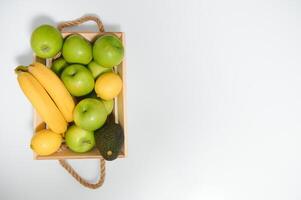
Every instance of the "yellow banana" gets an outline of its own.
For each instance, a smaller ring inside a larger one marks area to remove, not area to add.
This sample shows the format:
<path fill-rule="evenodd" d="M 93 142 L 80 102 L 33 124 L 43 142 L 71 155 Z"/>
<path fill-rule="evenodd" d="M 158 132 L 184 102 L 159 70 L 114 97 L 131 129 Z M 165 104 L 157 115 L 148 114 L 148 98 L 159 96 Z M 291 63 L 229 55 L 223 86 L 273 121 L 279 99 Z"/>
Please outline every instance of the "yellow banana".
<path fill-rule="evenodd" d="M 28 67 L 28 71 L 38 80 L 48 93 L 55 103 L 63 115 L 67 122 L 69 122 L 73 121 L 73 112 L 75 105 L 74 101 L 72 97 L 66 88 L 63 83 L 57 76 L 57 75 L 44 65 L 40 63 L 34 63 Z"/>
<path fill-rule="evenodd" d="M 56 106 L 55 104 L 42 86 L 37 79 L 33 77 L 30 73 L 21 70 L 19 69 L 23 67 L 19 67 L 15 70 L 18 76 L 18 81 L 20 86 L 24 93 L 38 113 L 46 123 L 51 130 L 57 133 L 63 133 L 66 131 L 67 127 L 67 123 L 62 114 Z"/>

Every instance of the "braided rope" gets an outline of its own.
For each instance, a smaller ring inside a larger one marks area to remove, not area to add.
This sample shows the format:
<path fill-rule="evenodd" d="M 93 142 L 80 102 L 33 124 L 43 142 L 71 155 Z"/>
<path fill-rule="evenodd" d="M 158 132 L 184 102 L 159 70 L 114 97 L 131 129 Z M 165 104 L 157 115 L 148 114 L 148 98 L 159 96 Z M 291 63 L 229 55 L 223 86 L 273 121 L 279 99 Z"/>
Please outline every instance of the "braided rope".
<path fill-rule="evenodd" d="M 86 180 L 79 175 L 66 160 L 59 160 L 59 162 L 61 165 L 63 167 L 68 171 L 70 175 L 74 177 L 78 182 L 84 186 L 89 188 L 92 189 L 96 189 L 102 186 L 104 182 L 105 178 L 105 161 L 102 157 L 100 160 L 99 169 L 100 175 L 99 180 L 95 183 L 91 183 Z"/>
<path fill-rule="evenodd" d="M 104 32 L 104 28 L 103 24 L 100 19 L 94 16 L 91 16 L 87 15 L 89 16 L 84 16 L 75 20 L 68 21 L 60 23 L 57 26 L 58 30 L 61 31 L 65 28 L 67 27 L 76 26 L 83 23 L 87 21 L 92 21 L 96 22 L 97 26 L 98 26 L 99 32 Z"/>

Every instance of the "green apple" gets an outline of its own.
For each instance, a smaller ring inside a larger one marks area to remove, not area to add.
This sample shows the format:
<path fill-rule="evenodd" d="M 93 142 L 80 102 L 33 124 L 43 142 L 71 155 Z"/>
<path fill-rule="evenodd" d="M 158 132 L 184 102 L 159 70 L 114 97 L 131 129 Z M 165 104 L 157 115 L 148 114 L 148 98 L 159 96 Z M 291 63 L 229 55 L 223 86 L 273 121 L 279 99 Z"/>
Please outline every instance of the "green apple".
<path fill-rule="evenodd" d="M 45 58 L 49 58 L 53 57 L 61 50 L 63 43 L 63 39 L 60 32 L 57 29 L 52 26 L 48 25 L 45 24 L 38 27 L 32 32 L 31 39 L 31 46 L 33 50 L 38 57 Z"/>
<path fill-rule="evenodd" d="M 93 57 L 96 62 L 100 65 L 104 67 L 110 68 L 116 66 L 122 62 L 124 55 L 124 48 L 122 43 L 118 37 L 114 35 L 105 35 L 100 37 L 95 41 L 95 42 L 93 46 Z"/>
<path fill-rule="evenodd" d="M 66 144 L 69 148 L 70 149 L 75 152 L 82 153 L 89 151 L 95 146 L 95 142 L 94 133 L 93 131 L 89 131 L 81 128 L 75 125 L 73 125 L 69 127 L 65 135 L 65 138 Z"/>
<path fill-rule="evenodd" d="M 60 58 L 56 60 L 52 63 L 51 70 L 55 72 L 58 75 L 60 75 L 63 70 L 67 65 L 68 67 L 68 64 L 65 59 L 61 57 L 62 58 Z"/>
<path fill-rule="evenodd" d="M 88 65 L 89 70 L 92 72 L 94 79 L 95 79 L 102 74 L 106 72 L 112 71 L 112 69 L 110 68 L 103 67 L 94 61 L 91 61 Z"/>
<path fill-rule="evenodd" d="M 107 113 L 107 115 L 111 114 L 111 113 L 113 110 L 114 104 L 114 100 L 112 99 L 110 100 L 102 100 L 103 103 L 106 109 Z"/>
<path fill-rule="evenodd" d="M 90 43 L 90 42 L 80 35 L 76 34 L 74 34 L 69 36 L 65 39 L 63 46 L 62 53 L 62 54 L 65 59 L 68 63 L 73 63 L 88 64 L 92 59 L 92 46 Z"/>
<path fill-rule="evenodd" d="M 92 92 L 84 96 L 78 97 L 79 102 L 80 101 L 87 98 L 92 98 L 102 101 L 102 102 L 104 105 L 106 109 L 107 113 L 107 115 L 110 115 L 112 113 L 114 106 L 114 99 L 108 100 L 104 100 L 98 97 L 97 96 L 97 95 L 94 90 Z"/>
<path fill-rule="evenodd" d="M 79 64 L 73 64 L 68 66 L 67 66 L 64 70 L 61 75 L 61 78 L 68 91 L 74 96 L 76 96 L 76 97 L 85 95 L 89 93 L 93 90 L 94 86 L 94 79 L 91 72 L 84 66 Z"/>
<path fill-rule="evenodd" d="M 92 98 L 87 98 L 85 99 L 80 101 L 76 106 L 73 113 L 74 121 L 76 125 L 84 129 L 91 131 L 93 131 L 103 126 L 107 118 L 107 111 L 102 101 Z"/>

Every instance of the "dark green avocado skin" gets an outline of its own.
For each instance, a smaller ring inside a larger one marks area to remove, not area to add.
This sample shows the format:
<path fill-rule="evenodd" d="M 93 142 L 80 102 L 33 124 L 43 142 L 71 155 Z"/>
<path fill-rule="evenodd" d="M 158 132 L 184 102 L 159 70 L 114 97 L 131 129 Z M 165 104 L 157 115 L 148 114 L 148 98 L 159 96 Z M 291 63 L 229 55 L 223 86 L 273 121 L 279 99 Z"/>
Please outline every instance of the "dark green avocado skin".
<path fill-rule="evenodd" d="M 95 136 L 96 146 L 101 154 L 105 160 L 111 161 L 117 158 L 120 152 L 124 142 L 124 133 L 122 128 L 120 125 L 113 122 L 108 122 L 102 127 L 94 132 Z"/>

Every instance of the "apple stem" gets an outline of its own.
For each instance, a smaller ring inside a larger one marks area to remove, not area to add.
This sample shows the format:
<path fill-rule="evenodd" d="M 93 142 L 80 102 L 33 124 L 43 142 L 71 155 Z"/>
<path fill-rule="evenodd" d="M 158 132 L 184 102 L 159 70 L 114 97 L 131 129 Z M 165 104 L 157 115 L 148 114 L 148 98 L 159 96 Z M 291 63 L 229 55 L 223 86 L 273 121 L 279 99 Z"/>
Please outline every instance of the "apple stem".
<path fill-rule="evenodd" d="M 28 67 L 26 66 L 21 65 L 17 67 L 16 67 L 14 71 L 15 71 L 16 75 L 17 74 L 21 72 L 28 72 Z"/>

